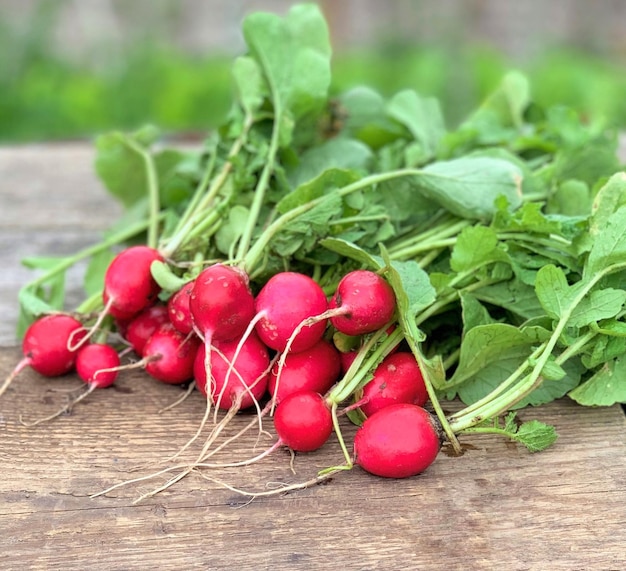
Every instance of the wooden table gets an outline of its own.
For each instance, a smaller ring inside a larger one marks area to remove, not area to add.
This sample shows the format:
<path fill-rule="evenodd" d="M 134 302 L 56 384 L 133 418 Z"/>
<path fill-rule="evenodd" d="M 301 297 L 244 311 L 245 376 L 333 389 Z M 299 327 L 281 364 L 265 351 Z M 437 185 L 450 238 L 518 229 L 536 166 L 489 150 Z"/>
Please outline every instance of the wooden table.
<path fill-rule="evenodd" d="M 164 479 L 123 487 L 103 497 L 88 497 L 110 485 L 155 471 L 159 461 L 178 450 L 196 429 L 205 405 L 198 393 L 173 410 L 158 412 L 182 393 L 180 389 L 158 384 L 138 372 L 122 374 L 116 388 L 94 393 L 67 416 L 32 428 L 20 424 L 53 412 L 81 382 L 73 375 L 50 382 L 27 370 L 19 377 L 0 401 L 0 569 L 183 570 L 193 569 L 360 570 L 620 570 L 626 569 L 626 421 L 622 408 L 584 409 L 566 401 L 523 413 L 524 418 L 537 418 L 555 425 L 560 437 L 555 447 L 534 456 L 514 445 L 491 437 L 466 438 L 471 448 L 461 457 L 440 456 L 424 475 L 398 482 L 372 477 L 358 469 L 338 474 L 329 483 L 290 493 L 248 500 L 194 473 L 161 494 L 133 504 L 138 495 L 153 488 Z M 32 276 L 18 264 L 22 256 L 71 252 L 97 239 L 98 234 L 119 211 L 93 177 L 92 148 L 86 143 L 0 148 L 0 364 L 0 379 L 6 376 L 21 356 L 14 335 L 17 288 Z M 323 467 L 342 462 L 338 445 L 333 441 L 323 451 L 295 458 L 295 474 L 290 472 L 288 453 L 280 451 L 251 467 L 204 472 L 250 490 L 266 490 L 268 482 L 303 482 Z M 253 430 L 234 444 L 230 457 L 244 458 L 252 454 L 257 434 Z M 79 272 L 69 277 L 74 299 L 79 300 Z M 235 432 L 250 417 L 238 416 L 228 429 Z"/>

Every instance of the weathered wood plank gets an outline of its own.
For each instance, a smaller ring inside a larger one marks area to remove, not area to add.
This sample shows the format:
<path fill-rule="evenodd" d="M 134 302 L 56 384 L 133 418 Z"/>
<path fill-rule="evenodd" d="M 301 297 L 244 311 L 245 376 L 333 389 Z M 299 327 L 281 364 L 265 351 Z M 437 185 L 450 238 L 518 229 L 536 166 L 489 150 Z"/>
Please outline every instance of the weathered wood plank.
<path fill-rule="evenodd" d="M 241 497 L 193 474 L 164 493 L 133 506 L 132 500 L 155 484 L 132 485 L 93 500 L 87 496 L 109 485 L 150 472 L 147 468 L 131 473 L 132 468 L 162 459 L 177 450 L 196 429 L 205 404 L 197 393 L 176 409 L 158 415 L 157 411 L 181 393 L 179 389 L 154 382 L 141 373 L 124 373 L 116 388 L 94 393 L 70 415 L 36 427 L 23 427 L 18 419 L 31 420 L 54 411 L 80 383 L 74 376 L 48 381 L 26 371 L 5 394 L 0 404 L 0 569 L 90 568 L 95 570 L 176 569 L 315 569 L 342 568 L 347 570 L 428 569 L 596 570 L 623 569 L 626 564 L 626 509 L 623 499 L 626 489 L 626 422 L 621 408 L 584 409 L 565 401 L 523 413 L 526 418 L 534 417 L 554 424 L 561 436 L 555 447 L 535 455 L 497 439 L 480 436 L 465 440 L 476 447 L 457 459 L 442 454 L 423 476 L 397 481 L 374 478 L 357 469 L 337 475 L 330 483 L 285 495 L 256 499 L 248 504 Z M 342 461 L 337 443 L 331 442 L 323 451 L 296 458 L 296 475 L 289 473 L 287 453 L 280 452 L 252 467 L 214 471 L 217 476 L 235 485 L 262 491 L 265 482 L 303 481 L 319 469 Z M 20 355 L 16 349 L 0 349 L 0 379 L 6 375 Z M 231 448 L 232 457 L 251 455 L 256 436 L 253 431 Z M 237 416 L 232 430 L 242 427 L 249 417 Z"/>
<path fill-rule="evenodd" d="M 97 178 L 93 169 L 94 149 L 91 143 L 78 142 L 14 147 L 0 147 L 0 269 L 0 347 L 16 344 L 15 329 L 18 315 L 17 294 L 20 287 L 35 276 L 34 272 L 21 266 L 21 259 L 31 256 L 69 255 L 99 240 L 103 230 L 119 217 L 122 209 L 106 192 Z M 68 306 L 73 307 L 82 300 L 81 285 L 84 265 L 68 272 Z"/>

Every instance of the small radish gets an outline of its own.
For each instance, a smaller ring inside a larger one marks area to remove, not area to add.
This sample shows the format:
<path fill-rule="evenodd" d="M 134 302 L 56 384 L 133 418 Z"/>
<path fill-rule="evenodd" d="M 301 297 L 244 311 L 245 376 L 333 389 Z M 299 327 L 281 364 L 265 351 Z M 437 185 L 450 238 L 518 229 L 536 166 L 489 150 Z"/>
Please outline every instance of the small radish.
<path fill-rule="evenodd" d="M 276 402 L 280 402 L 290 394 L 305 391 L 311 391 L 323 394 L 330 389 L 339 376 L 341 368 L 341 360 L 339 351 L 329 342 L 322 339 L 309 349 L 298 353 L 288 353 L 284 360 L 284 366 L 280 368 L 280 363 L 275 364 L 272 369 L 268 387 L 269 394 L 274 397 Z"/>
<path fill-rule="evenodd" d="M 145 246 L 132 246 L 118 253 L 106 270 L 104 281 L 103 301 L 107 309 L 107 313 L 120 320 L 129 319 L 155 302 L 160 291 L 160 287 L 152 276 L 150 268 L 153 261 L 164 261 L 158 250 Z"/>
<path fill-rule="evenodd" d="M 270 348 L 280 352 L 285 351 L 289 342 L 291 351 L 295 353 L 303 351 L 315 345 L 323 336 L 327 323 L 326 319 L 303 327 L 294 335 L 298 327 L 307 319 L 325 313 L 329 307 L 324 291 L 313 279 L 303 274 L 294 272 L 282 272 L 271 277 L 257 295 L 255 302 L 257 322 L 255 328 L 262 341 Z"/>
<path fill-rule="evenodd" d="M 202 335 L 209 346 L 212 341 L 228 341 L 241 336 L 254 316 L 254 298 L 249 288 L 247 275 L 240 269 L 220 264 L 214 264 L 201 272 L 195 280 L 189 300 L 190 309 L 193 319 L 194 329 Z"/>
<path fill-rule="evenodd" d="M 406 478 L 420 473 L 433 463 L 441 447 L 441 431 L 437 419 L 424 409 L 416 405 L 400 403 L 385 407 L 366 419 L 355 435 L 354 446 L 355 463 L 368 472 L 378 476 L 390 478 Z"/>
<path fill-rule="evenodd" d="M 92 343 L 81 348 L 78 352 L 76 359 L 76 371 L 79 377 L 91 387 L 98 388 L 106 388 L 112 385 L 115 381 L 119 374 L 120 360 L 119 354 L 114 348 L 109 345 L 100 343 Z"/>
<path fill-rule="evenodd" d="M 174 328 L 171 323 L 166 323 L 158 328 L 147 341 L 144 347 L 142 360 L 136 364 L 142 364 L 149 375 L 162 382 L 169 384 L 180 384 L 193 379 L 193 367 L 197 351 L 200 345 L 200 340 L 194 335 L 184 335 Z"/>
<path fill-rule="evenodd" d="M 392 404 L 401 403 L 407 403 L 422 406 L 428 401 L 428 394 L 420 368 L 413 354 L 405 352 L 397 352 L 386 357 L 374 371 L 372 380 L 363 387 L 363 393 L 357 404 L 365 415 L 369 417 L 379 410 Z"/>
<path fill-rule="evenodd" d="M 339 283 L 329 305 L 332 314 L 330 318 L 331 324 L 339 331 L 348 335 L 360 335 L 377 331 L 390 321 L 395 311 L 396 303 L 394 292 L 391 287 L 382 277 L 375 273 L 367 270 L 356 270 L 345 275 Z"/>
<path fill-rule="evenodd" d="M 24 424 L 28 426 L 34 426 L 58 417 L 70 411 L 72 407 L 84 399 L 96 389 L 106 388 L 112 385 L 116 379 L 121 368 L 119 355 L 113 347 L 102 343 L 93 343 L 84 346 L 77 351 L 75 363 L 77 375 L 87 384 L 87 389 L 51 415 Z"/>
<path fill-rule="evenodd" d="M 157 303 L 140 312 L 127 323 L 124 328 L 124 337 L 138 355 L 143 355 L 143 350 L 146 343 L 150 336 L 162 325 L 169 321 L 169 317 L 167 307 L 161 303 Z"/>
<path fill-rule="evenodd" d="M 240 409 L 248 408 L 261 399 L 266 392 L 270 359 L 267 349 L 254 332 L 239 346 L 240 339 L 228 341 L 217 341 L 211 349 L 210 363 L 211 379 L 209 390 L 212 402 L 219 408 L 226 409 L 236 406 Z M 197 387 L 203 395 L 207 396 L 206 354 L 205 347 L 201 346 L 197 354 L 194 367 L 194 375 Z"/>
<path fill-rule="evenodd" d="M 299 452 L 310 452 L 321 448 L 331 435 L 333 428 L 332 416 L 328 404 L 319 393 L 311 391 L 305 391 L 289 395 L 277 406 L 274 417 L 274 426 L 281 442 L 293 450 Z"/>
<path fill-rule="evenodd" d="M 194 285 L 194 280 L 187 283 L 171 296 L 167 303 L 167 310 L 169 315 L 169 319 L 176 329 L 185 334 L 193 332 L 193 320 L 190 309 L 190 298 Z"/>
<path fill-rule="evenodd" d="M 71 371 L 75 365 L 76 351 L 68 348 L 69 341 L 72 336 L 80 338 L 86 334 L 81 322 L 68 315 L 62 314 L 50 314 L 42 317 L 33 322 L 26 331 L 23 339 L 22 346 L 23 359 L 19 362 L 13 371 L 0 387 L 0 395 L 2 395 L 12 381 L 28 365 L 41 375 L 48 377 L 54 377 L 63 375 Z"/>

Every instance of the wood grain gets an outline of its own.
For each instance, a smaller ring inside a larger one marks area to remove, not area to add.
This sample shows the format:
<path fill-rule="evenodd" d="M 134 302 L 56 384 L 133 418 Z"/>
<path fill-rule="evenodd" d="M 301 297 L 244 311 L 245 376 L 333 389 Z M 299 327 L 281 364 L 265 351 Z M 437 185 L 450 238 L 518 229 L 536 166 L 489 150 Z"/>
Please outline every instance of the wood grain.
<path fill-rule="evenodd" d="M 158 410 L 178 397 L 181 389 L 160 384 L 139 373 L 124 373 L 116 388 L 93 393 L 69 415 L 32 428 L 19 424 L 51 413 L 65 402 L 68 390 L 82 386 L 74 376 L 48 381 L 31 372 L 23 373 L 0 402 L 0 548 L 0 569 L 66 568 L 104 570 L 177 569 L 282 569 L 411 570 L 417 569 L 618 570 L 626 568 L 626 511 L 623 500 L 626 489 L 626 421 L 621 408 L 584 409 L 565 401 L 522 413 L 554 424 L 561 437 L 553 448 L 534 455 L 499 439 L 476 437 L 463 441 L 475 447 L 458 458 L 441 455 L 423 475 L 400 481 L 375 478 L 357 469 L 336 475 L 329 483 L 284 495 L 249 500 L 193 474 L 161 494 L 133 506 L 136 497 L 163 482 L 163 478 L 124 487 L 103 497 L 88 497 L 110 485 L 153 472 L 157 466 L 147 467 L 176 451 L 194 433 L 205 406 L 197 392 L 176 409 L 159 414 Z M 339 446 L 333 441 L 321 451 L 295 458 L 296 475 L 290 472 L 288 455 L 281 451 L 253 466 L 202 472 L 250 490 L 264 490 L 269 482 L 299 482 L 309 479 L 321 468 L 341 462 Z M 221 460 L 253 456 L 257 433 L 253 430 L 231 446 Z M 0 349 L 0 378 L 5 376 L 19 357 L 17 349 Z M 233 433 L 250 421 L 247 414 L 236 417 L 228 431 Z M 355 429 L 345 426 L 348 438 Z"/>

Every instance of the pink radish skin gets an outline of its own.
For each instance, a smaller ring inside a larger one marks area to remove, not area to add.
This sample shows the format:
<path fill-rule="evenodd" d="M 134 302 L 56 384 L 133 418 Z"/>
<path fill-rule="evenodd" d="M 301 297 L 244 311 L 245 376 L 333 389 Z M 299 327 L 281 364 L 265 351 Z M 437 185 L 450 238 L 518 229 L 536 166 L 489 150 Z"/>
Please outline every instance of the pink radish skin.
<path fill-rule="evenodd" d="M 122 251 L 115 257 L 107 269 L 104 281 L 103 302 L 108 309 L 108 313 L 117 319 L 127 320 L 155 302 L 160 291 L 160 287 L 152 277 L 150 269 L 152 262 L 164 260 L 157 250 L 146 246 L 133 246 Z"/>
<path fill-rule="evenodd" d="M 292 394 L 287 397 L 277 406 L 274 417 L 274 425 L 281 442 L 293 450 L 299 452 L 311 452 L 322 447 L 331 435 L 333 428 L 331 412 L 325 399 L 318 393 L 311 391 L 306 391 Z"/>
<path fill-rule="evenodd" d="M 28 365 L 41 375 L 48 377 L 54 377 L 64 375 L 73 369 L 77 353 L 68 349 L 68 342 L 71 336 L 78 337 L 80 331 L 83 326 L 79 321 L 67 315 L 55 314 L 42 317 L 30 325 L 24 336 L 22 346 L 23 353 Z"/>
<path fill-rule="evenodd" d="M 49 377 L 55 377 L 63 375 L 69 372 L 75 367 L 76 351 L 68 349 L 69 341 L 73 338 L 80 341 L 86 335 L 81 322 L 68 315 L 62 314 L 54 314 L 41 317 L 32 323 L 25 332 L 22 344 L 23 359 L 16 366 L 0 387 L 1 396 L 13 380 L 25 367 L 29 366 L 42 376 Z"/>
<path fill-rule="evenodd" d="M 157 329 L 145 344 L 143 354 L 145 361 L 145 370 L 152 377 L 167 384 L 180 384 L 193 379 L 193 364 L 201 342 L 196 335 L 184 335 L 174 328 L 171 323 L 166 323 Z"/>
<path fill-rule="evenodd" d="M 280 402 L 291 394 L 306 391 L 311 391 L 323 394 L 330 389 L 337 379 L 341 371 L 341 359 L 339 351 L 330 343 L 322 339 L 309 349 L 299 353 L 287 353 L 284 366 L 278 378 L 279 363 L 275 364 L 272 369 L 268 387 L 270 395 L 275 396 L 276 402 Z"/>
<path fill-rule="evenodd" d="M 356 358 L 358 354 L 358 350 L 351 350 L 353 351 L 344 352 L 340 353 L 341 371 L 344 375 L 346 373 Z"/>
<path fill-rule="evenodd" d="M 391 287 L 382 277 L 375 273 L 367 270 L 356 270 L 345 275 L 339 283 L 329 305 L 331 309 L 341 309 L 341 313 L 330 318 L 331 324 L 339 331 L 348 335 L 360 335 L 373 332 L 383 327 L 392 319 L 396 305 L 395 295 Z"/>
<path fill-rule="evenodd" d="M 147 341 L 154 332 L 163 324 L 168 323 L 169 319 L 167 308 L 164 304 L 158 303 L 147 308 L 142 311 L 128 322 L 124 329 L 124 337 L 132 347 L 137 354 L 143 356 L 144 347 Z"/>
<path fill-rule="evenodd" d="M 371 381 L 364 386 L 362 397 L 359 401 L 362 412 L 369 417 L 379 410 L 387 406 L 398 403 L 407 403 L 422 406 L 428 401 L 428 395 L 422 374 L 413 354 L 405 352 L 397 352 L 386 357 L 375 370 Z"/>
<path fill-rule="evenodd" d="M 262 316 L 256 324 L 256 331 L 263 342 L 272 349 L 283 352 L 297 327 L 306 319 L 323 314 L 328 308 L 327 298 L 321 287 L 312 279 L 306 275 L 294 272 L 282 272 L 271 277 L 258 294 L 255 301 L 257 315 Z M 290 350 L 295 353 L 303 351 L 311 347 L 321 339 L 326 329 L 327 320 L 325 319 L 309 326 L 303 327 L 291 341 Z"/>
<path fill-rule="evenodd" d="M 210 390 L 212 401 L 217 407 L 225 410 L 230 408 L 239 400 L 239 408 L 244 409 L 250 407 L 264 396 L 267 390 L 269 359 L 268 350 L 253 331 L 245 340 L 239 352 L 231 370 L 229 370 L 237 349 L 240 339 L 229 341 L 216 341 L 211 351 L 210 366 L 212 381 L 210 385 Z M 194 375 L 197 387 L 203 395 L 207 395 L 207 378 L 205 364 L 206 350 L 204 345 L 199 348 L 195 361 Z"/>
<path fill-rule="evenodd" d="M 167 308 L 170 320 L 174 327 L 182 333 L 187 334 L 193 332 L 193 320 L 190 309 L 190 298 L 194 285 L 193 280 L 186 284 L 179 290 L 170 297 L 167 303 Z"/>
<path fill-rule="evenodd" d="M 215 341 L 228 341 L 241 336 L 254 316 L 254 298 L 249 288 L 246 274 L 237 268 L 219 264 L 215 264 L 202 271 L 195 280 L 193 289 L 190 296 L 190 309 L 193 319 L 194 327 L 205 339 L 207 343 Z"/>
<path fill-rule="evenodd" d="M 433 463 L 441 447 L 441 432 L 438 421 L 425 409 L 413 404 L 394 404 L 380 410 L 367 419 L 357 431 L 354 440 L 355 463 L 369 473 L 386 478 L 407 478 L 421 473 Z"/>
<path fill-rule="evenodd" d="M 92 343 L 81 348 L 78 352 L 76 359 L 76 370 L 78 375 L 84 382 L 97 388 L 106 388 L 112 385 L 118 377 L 119 370 L 104 370 L 107 369 L 113 369 L 120 366 L 120 359 L 119 355 L 115 349 L 108 344 Z"/>

